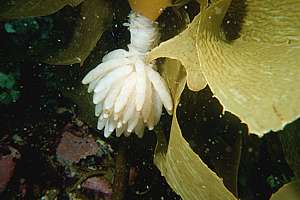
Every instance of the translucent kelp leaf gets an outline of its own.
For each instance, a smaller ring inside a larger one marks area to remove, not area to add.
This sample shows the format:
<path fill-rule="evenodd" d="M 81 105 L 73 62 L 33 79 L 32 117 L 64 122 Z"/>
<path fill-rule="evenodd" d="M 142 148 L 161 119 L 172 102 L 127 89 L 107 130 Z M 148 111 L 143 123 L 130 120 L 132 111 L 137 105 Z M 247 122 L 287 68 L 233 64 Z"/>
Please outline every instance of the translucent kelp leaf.
<path fill-rule="evenodd" d="M 298 180 L 296 181 L 294 181 L 285 185 L 281 188 L 275 193 L 272 196 L 270 200 L 298 200 L 300 196 L 300 181 Z"/>
<path fill-rule="evenodd" d="M 161 57 L 166 57 L 179 60 L 185 68 L 187 72 L 187 83 L 190 89 L 196 91 L 203 89 L 207 84 L 205 80 L 201 70 L 198 69 L 200 64 L 198 60 L 196 45 L 196 38 L 197 26 L 192 24 L 196 23 L 195 19 L 190 26 L 182 33 L 168 41 L 161 43 L 158 48 L 151 51 L 149 55 L 150 59 L 153 59 Z"/>
<path fill-rule="evenodd" d="M 74 6 L 74 7 L 80 4 L 83 0 L 42 0 L 44 1 L 38 0 L 3 0 L 1 1 L 0 14 L 0 20 L 2 21 L 27 17 L 39 16 L 43 16 L 48 15 L 54 13 L 62 8 L 67 5 Z"/>
<path fill-rule="evenodd" d="M 155 152 L 154 161 L 156 165 L 160 170 L 162 174 L 174 191 L 180 195 L 183 199 L 192 200 L 206 200 L 210 199 L 217 200 L 236 200 L 233 194 L 226 189 L 221 179 L 212 171 L 205 164 L 191 148 L 184 138 L 183 139 L 176 115 L 176 109 L 175 109 L 172 122 L 169 144 L 166 143 L 163 133 L 159 132 L 157 133 L 158 143 Z M 178 105 L 180 96 L 184 88 L 186 82 L 185 73 L 180 64 L 175 61 L 167 60 L 167 63 L 165 64 L 163 73 L 170 88 L 176 107 Z"/>
<path fill-rule="evenodd" d="M 215 96 L 219 99 L 225 110 L 232 112 L 248 125 L 250 132 L 262 135 L 271 130 L 276 131 L 281 129 L 288 123 L 298 118 L 300 114 L 300 27 L 299 23 L 300 17 L 300 2 L 296 0 L 287 0 L 283 2 L 278 0 L 267 3 L 259 3 L 252 1 L 247 1 L 243 4 L 232 4 L 236 6 L 240 5 L 240 11 L 243 12 L 240 26 L 239 39 L 228 41 L 221 26 L 225 15 L 230 5 L 230 0 L 215 1 L 198 15 L 184 32 L 170 40 L 163 43 L 149 54 L 149 58 L 167 57 L 179 59 L 186 68 L 188 86 L 195 91 L 194 85 L 203 85 L 203 79 L 196 80 L 195 75 L 202 73 Z M 196 58 L 193 49 L 197 52 L 198 65 L 187 65 L 183 59 Z M 190 47 L 186 48 L 188 40 Z M 237 12 L 238 8 L 233 8 Z"/>
<path fill-rule="evenodd" d="M 241 152 L 244 134 L 247 134 L 247 127 L 245 124 L 241 124 L 239 119 L 235 116 L 227 112 L 222 114 L 223 110 L 218 100 L 212 96 L 212 94 L 208 87 L 207 87 L 199 92 L 193 92 L 185 88 L 180 98 L 180 105 L 177 109 L 177 118 L 183 136 L 190 145 L 192 149 L 208 166 L 212 170 L 220 177 L 222 178 L 226 188 L 236 196 L 238 195 L 238 183 L 237 183 Z"/>
<path fill-rule="evenodd" d="M 87 0 L 82 3 L 80 10 L 80 19 L 78 19 L 77 26 L 74 31 L 69 43 L 65 48 L 58 50 L 55 54 L 50 56 L 43 61 L 50 64 L 65 65 L 77 63 L 81 63 L 82 64 L 96 45 L 102 34 L 105 30 L 106 26 L 111 19 L 111 6 L 109 1 L 105 0 Z"/>

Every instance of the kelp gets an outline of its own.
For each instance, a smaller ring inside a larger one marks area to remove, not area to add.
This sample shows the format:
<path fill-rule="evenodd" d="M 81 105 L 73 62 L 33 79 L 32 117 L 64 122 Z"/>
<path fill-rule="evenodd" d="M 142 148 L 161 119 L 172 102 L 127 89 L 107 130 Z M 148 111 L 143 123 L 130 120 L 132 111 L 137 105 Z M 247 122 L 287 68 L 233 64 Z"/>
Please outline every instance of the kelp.
<path fill-rule="evenodd" d="M 179 35 L 161 44 L 150 52 L 148 56 L 149 60 L 164 57 L 179 60 L 186 70 L 186 79 L 182 77 L 184 73 L 178 63 L 170 64 L 169 60 L 164 66 L 164 76 L 168 83 L 176 106 L 172 121 L 169 143 L 167 143 L 162 133 L 158 131 L 158 141 L 154 161 L 169 184 L 183 199 L 237 199 L 224 186 L 222 180 L 211 170 L 205 164 L 191 148 L 184 138 L 177 120 L 176 110 L 185 80 L 190 90 L 197 91 L 202 89 L 208 84 L 213 93 L 219 100 L 226 110 L 232 112 L 248 125 L 250 132 L 262 135 L 270 130 L 277 130 L 282 129 L 284 125 L 294 120 L 299 116 L 300 110 L 299 102 L 300 88 L 299 47 L 299 6 L 297 2 L 291 0 L 287 2 L 274 1 L 268 3 L 262 2 L 240 2 L 231 4 L 230 0 L 215 1 L 207 8 L 208 2 L 200 0 L 201 10 L 190 25 Z M 233 27 L 237 22 L 241 23 L 239 27 Z M 231 33 L 229 28 L 235 28 Z"/>
<path fill-rule="evenodd" d="M 288 183 L 281 188 L 275 193 L 272 196 L 270 200 L 298 200 L 300 196 L 300 181 L 298 180 Z"/>
<path fill-rule="evenodd" d="M 40 49 L 36 53 L 38 61 L 50 64 L 61 65 L 67 65 L 79 63 L 82 65 L 96 45 L 105 30 L 112 20 L 112 14 L 111 2 L 106 0 L 70 0 L 60 1 L 62 0 L 40 1 L 33 0 L 27 1 L 16 1 L 6 0 L 1 4 L 0 13 L 0 19 L 5 21 L 15 19 L 19 19 L 27 17 L 32 17 L 49 15 L 60 10 L 62 8 L 68 5 L 75 7 L 78 6 L 74 10 L 79 10 L 79 14 L 74 25 L 69 27 L 72 30 L 68 30 L 70 33 L 69 40 L 59 47 L 57 46 L 48 48 L 51 50 L 45 49 Z"/>
<path fill-rule="evenodd" d="M 237 182 L 238 178 L 241 152 L 244 138 L 248 132 L 246 125 L 241 123 L 237 117 L 227 112 L 222 115 L 222 107 L 216 98 L 212 96 L 212 94 L 208 87 L 199 92 L 192 92 L 186 86 L 181 95 L 180 101 L 180 105 L 177 109 L 177 119 L 183 136 L 190 145 L 193 151 L 199 155 L 200 159 L 206 163 L 210 169 L 214 171 L 218 176 L 222 178 L 226 188 L 232 192 L 236 197 L 238 194 L 238 186 Z"/>
<path fill-rule="evenodd" d="M 168 145 L 162 132 L 157 132 L 158 141 L 154 157 L 154 162 L 175 192 L 179 194 L 183 199 L 194 200 L 232 200 L 236 199 L 232 193 L 227 190 L 222 181 L 213 171 L 209 169 L 206 165 L 192 149 L 183 137 L 177 120 L 176 109 L 179 103 L 180 97 L 185 85 L 186 81 L 185 73 L 181 66 L 181 64 L 173 60 L 167 60 L 164 66 L 162 74 L 164 75 L 171 91 L 175 105 L 175 111 L 173 112 L 173 116 L 170 136 Z"/>
<path fill-rule="evenodd" d="M 42 16 L 49 15 L 56 12 L 62 8 L 67 5 L 75 7 L 76 6 L 80 4 L 84 0 L 42 0 L 44 1 L 38 0 L 1 0 L 0 3 L 1 4 L 0 11 L 0 21 L 4 21 L 13 19 L 17 19 L 27 17 Z"/>
<path fill-rule="evenodd" d="M 109 1 L 103 0 L 87 0 L 81 4 L 80 9 L 80 16 L 77 22 L 75 29 L 72 34 L 72 37 L 68 43 L 64 48 L 58 50 L 51 55 L 50 55 L 43 61 L 50 64 L 62 65 L 66 65 L 70 64 L 79 63 L 82 65 L 85 60 L 89 55 L 96 45 L 102 34 L 107 26 L 110 22 L 112 18 L 111 13 L 111 6 Z"/>
<path fill-rule="evenodd" d="M 299 35 L 300 27 L 299 2 L 294 0 L 265 2 L 247 1 L 243 4 L 235 4 L 230 7 L 231 0 L 219 0 L 212 3 L 208 8 L 204 7 L 185 31 L 179 35 L 161 44 L 150 52 L 149 56 L 150 60 L 162 57 L 167 57 L 180 60 L 187 72 L 187 81 L 189 88 L 196 91 L 202 89 L 206 81 L 213 93 L 218 99 L 226 110 L 236 115 L 248 125 L 250 132 L 261 136 L 271 130 L 276 131 L 281 129 L 287 124 L 298 118 L 300 113 L 300 69 L 299 65 L 300 61 Z M 225 32 L 226 23 L 237 23 L 233 21 L 226 21 L 223 26 L 223 18 L 229 8 L 235 12 L 243 12 L 238 39 L 229 40 L 225 37 L 231 34 Z M 243 5 L 236 9 L 237 5 Z"/>

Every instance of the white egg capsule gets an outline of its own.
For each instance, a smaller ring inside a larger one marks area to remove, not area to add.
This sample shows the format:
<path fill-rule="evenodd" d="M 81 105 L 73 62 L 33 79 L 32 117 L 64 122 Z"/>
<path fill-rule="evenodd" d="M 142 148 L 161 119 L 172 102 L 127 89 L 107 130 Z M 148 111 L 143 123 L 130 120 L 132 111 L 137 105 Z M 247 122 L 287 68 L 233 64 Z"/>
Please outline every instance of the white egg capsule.
<path fill-rule="evenodd" d="M 116 129 L 116 137 L 123 135 L 128 136 L 133 132 L 139 137 L 143 136 L 145 126 L 151 131 L 159 121 L 162 111 L 162 106 L 164 106 L 169 114 L 172 114 L 173 104 L 170 92 L 163 78 L 154 70 L 155 65 L 146 63 L 145 58 L 146 53 L 153 47 L 158 39 L 158 32 L 156 26 L 152 21 L 141 15 L 132 12 L 129 16 L 129 23 L 125 24 L 129 29 L 131 36 L 131 41 L 128 45 L 128 51 L 122 49 L 118 49 L 108 53 L 102 58 L 102 63 L 88 73 L 81 82 L 84 84 L 89 84 L 88 92 L 94 92 L 93 101 L 96 105 L 95 110 L 95 115 L 99 117 L 97 127 L 100 130 L 104 129 L 104 136 L 109 137 Z"/>

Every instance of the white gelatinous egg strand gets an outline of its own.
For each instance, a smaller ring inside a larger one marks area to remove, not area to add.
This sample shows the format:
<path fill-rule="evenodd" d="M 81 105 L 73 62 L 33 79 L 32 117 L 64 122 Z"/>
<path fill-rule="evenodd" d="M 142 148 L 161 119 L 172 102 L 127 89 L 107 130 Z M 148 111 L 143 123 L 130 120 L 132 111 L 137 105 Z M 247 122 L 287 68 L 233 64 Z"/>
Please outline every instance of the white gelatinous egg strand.
<path fill-rule="evenodd" d="M 100 130 L 104 129 L 104 136 L 109 137 L 114 130 L 117 137 L 122 135 L 129 136 L 131 132 L 135 132 L 138 137 L 143 137 L 145 125 L 151 131 L 159 121 L 162 111 L 162 106 L 164 106 L 169 114 L 172 114 L 173 104 L 169 90 L 165 82 L 156 70 L 153 69 L 154 64 L 147 64 L 145 61 L 145 55 L 155 44 L 158 39 L 158 32 L 155 24 L 148 19 L 136 13 L 132 12 L 129 16 L 129 22 L 123 25 L 128 26 L 131 36 L 131 41 L 128 45 L 128 51 L 122 49 L 118 49 L 108 53 L 102 58 L 102 63 L 88 73 L 81 82 L 84 84 L 89 84 L 88 92 L 94 92 L 93 97 L 93 103 L 96 104 L 95 109 L 95 116 L 99 117 L 97 127 Z"/>

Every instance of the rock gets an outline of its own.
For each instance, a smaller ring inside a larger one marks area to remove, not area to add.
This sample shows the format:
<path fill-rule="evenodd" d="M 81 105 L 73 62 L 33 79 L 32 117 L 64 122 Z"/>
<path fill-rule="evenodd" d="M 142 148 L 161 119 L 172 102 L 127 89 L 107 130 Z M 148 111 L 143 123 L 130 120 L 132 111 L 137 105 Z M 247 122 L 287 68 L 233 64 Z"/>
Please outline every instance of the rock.
<path fill-rule="evenodd" d="M 7 185 L 14 173 L 15 168 L 16 164 L 16 159 L 19 159 L 21 155 L 20 154 L 15 148 L 9 146 L 7 147 L 2 148 L 5 149 L 7 148 L 10 152 L 9 154 L 5 154 L 1 152 L 0 153 L 0 193 L 4 191 L 5 190 Z"/>
<path fill-rule="evenodd" d="M 87 136 L 82 133 L 86 130 L 82 130 L 73 125 L 67 125 L 63 132 L 62 138 L 56 150 L 56 154 L 60 161 L 64 162 L 77 163 L 82 159 L 86 158 L 87 156 L 96 155 L 100 147 L 93 137 Z"/>
<path fill-rule="evenodd" d="M 106 178 L 102 177 L 93 177 L 89 178 L 81 184 L 82 188 L 94 191 L 96 193 L 101 193 L 105 196 L 108 197 L 112 195 L 112 188 L 111 184 Z"/>

